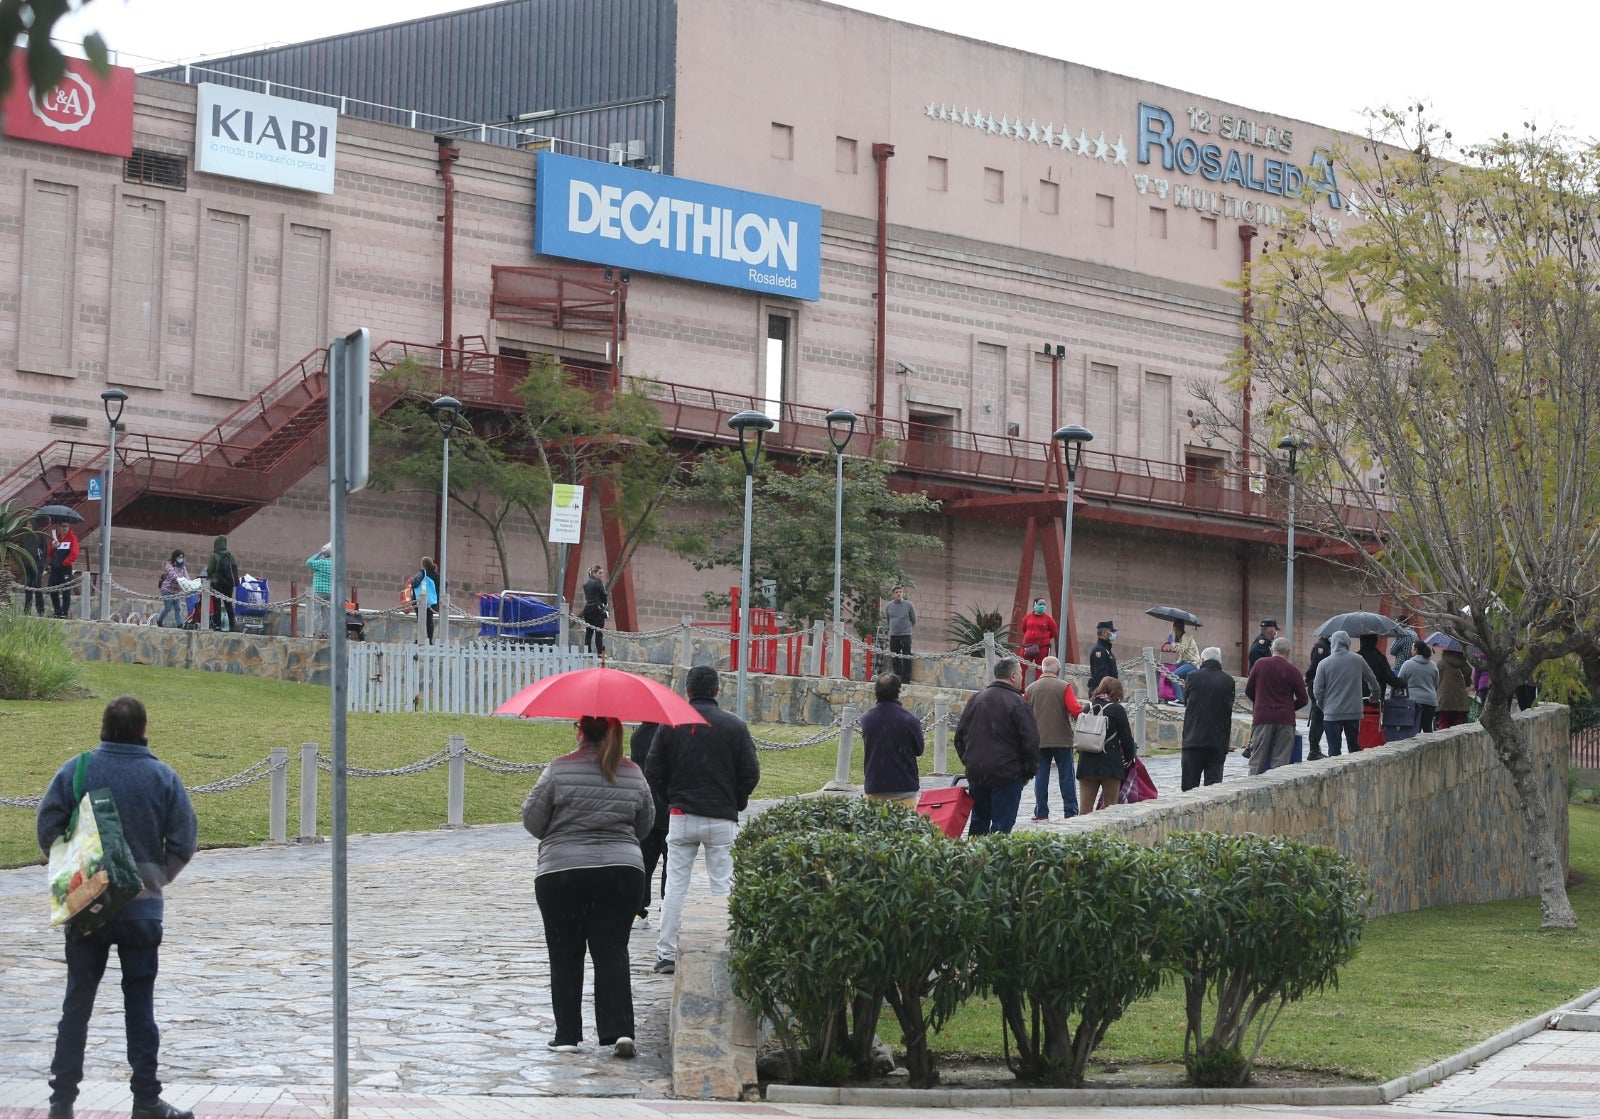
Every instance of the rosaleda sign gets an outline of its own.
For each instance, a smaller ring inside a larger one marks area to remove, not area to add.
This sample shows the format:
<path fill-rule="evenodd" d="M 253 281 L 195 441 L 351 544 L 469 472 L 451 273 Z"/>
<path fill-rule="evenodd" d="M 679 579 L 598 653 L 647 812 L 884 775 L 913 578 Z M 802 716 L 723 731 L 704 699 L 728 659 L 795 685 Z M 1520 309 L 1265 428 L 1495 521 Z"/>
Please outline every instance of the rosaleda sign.
<path fill-rule="evenodd" d="M 331 108 L 203 82 L 197 88 L 196 167 L 197 171 L 327 194 L 334 192 L 338 111 Z"/>
<path fill-rule="evenodd" d="M 821 211 L 819 206 L 547 152 L 538 155 L 535 236 L 535 252 L 814 301 L 820 298 Z"/>
<path fill-rule="evenodd" d="M 1193 111 L 1190 115 L 1197 135 L 1178 135 L 1174 115 L 1164 108 L 1140 103 L 1136 153 L 1138 164 L 1157 163 L 1165 171 L 1198 177 L 1223 186 L 1231 184 L 1244 190 L 1286 198 L 1298 198 L 1306 187 L 1335 210 L 1344 207 L 1329 153 L 1314 150 L 1307 168 L 1259 151 L 1247 151 L 1213 142 Z M 1293 144 L 1293 133 L 1259 128 L 1251 121 L 1247 130 L 1237 126 L 1222 132 L 1238 141 L 1284 152 Z"/>

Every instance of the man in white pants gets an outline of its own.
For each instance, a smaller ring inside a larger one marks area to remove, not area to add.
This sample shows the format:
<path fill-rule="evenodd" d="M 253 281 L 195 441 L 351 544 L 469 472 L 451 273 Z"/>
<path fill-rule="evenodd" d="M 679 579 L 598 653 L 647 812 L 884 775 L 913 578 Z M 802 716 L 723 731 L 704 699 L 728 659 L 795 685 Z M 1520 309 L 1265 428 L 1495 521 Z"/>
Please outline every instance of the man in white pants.
<path fill-rule="evenodd" d="M 670 806 L 666 852 L 667 876 L 654 971 L 661 974 L 675 974 L 678 936 L 684 902 L 697 851 L 704 847 L 706 869 L 712 895 L 728 895 L 732 881 L 731 848 L 737 833 L 739 815 L 759 781 L 759 765 L 752 736 L 742 720 L 717 705 L 720 682 L 716 669 L 700 665 L 689 670 L 686 689 L 689 700 L 707 725 L 665 726 L 658 731 L 644 770 L 658 800 Z"/>

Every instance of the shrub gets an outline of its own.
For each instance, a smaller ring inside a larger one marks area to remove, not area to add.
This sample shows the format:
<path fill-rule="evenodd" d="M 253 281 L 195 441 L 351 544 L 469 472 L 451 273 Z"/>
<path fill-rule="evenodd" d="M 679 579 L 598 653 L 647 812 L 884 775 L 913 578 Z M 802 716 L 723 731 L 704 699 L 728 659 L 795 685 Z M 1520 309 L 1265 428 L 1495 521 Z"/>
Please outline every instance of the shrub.
<path fill-rule="evenodd" d="M 756 815 L 741 828 L 734 845 L 734 856 L 775 836 L 790 835 L 809 831 L 882 832 L 901 834 L 940 834 L 937 827 L 928 819 L 894 802 L 870 800 L 854 796 L 823 795 L 786 800 Z"/>
<path fill-rule="evenodd" d="M 775 834 L 736 851 L 737 872 L 730 904 L 730 967 L 734 990 L 771 1022 L 794 1070 L 830 1070 L 848 1037 L 843 1025 L 846 1005 L 854 1010 L 856 1028 L 848 1033 L 849 1057 L 860 1072 L 870 1049 L 879 1009 L 886 998 L 900 1023 L 912 1085 L 924 1086 L 937 1080 L 927 1041 L 967 996 L 971 974 L 968 944 L 981 935 L 983 914 L 972 904 L 974 873 L 971 845 L 952 843 L 936 833 L 887 829 L 854 833 L 825 829 Z"/>
<path fill-rule="evenodd" d="M 974 605 L 970 618 L 958 611 L 954 614 L 947 628 L 947 636 L 956 648 L 981 644 L 985 633 L 993 633 L 996 647 L 1003 650 L 1009 639 L 1009 627 L 1000 609 L 986 611 Z M 982 656 L 982 650 L 974 650 L 971 655 Z"/>
<path fill-rule="evenodd" d="M 61 627 L 39 618 L 31 618 L 19 612 L 0 612 L 0 700 L 32 700 L 57 698 L 78 683 L 80 669 Z"/>
<path fill-rule="evenodd" d="M 1182 876 L 1187 897 L 1172 966 L 1182 977 L 1186 995 L 1185 1064 L 1190 1081 L 1200 1087 L 1245 1085 L 1268 1032 L 1287 1003 L 1337 984 L 1337 969 L 1354 956 L 1365 921 L 1366 878 L 1353 863 L 1332 849 L 1271 836 L 1185 833 L 1170 837 L 1160 848 L 1171 855 Z M 1204 1021 L 1207 1002 L 1214 1008 L 1208 1032 Z"/>
<path fill-rule="evenodd" d="M 984 839 L 983 905 L 990 928 L 975 946 L 977 982 L 994 993 L 1002 1006 L 1002 1030 L 1016 1038 L 1018 1053 L 1011 1069 L 1019 1078 L 1080 1087 L 1089 1056 L 1128 1006 L 1159 988 L 1166 958 L 1177 938 L 1181 878 L 1171 858 L 1111 835 L 1086 833 L 1061 836 L 1015 834 Z"/>

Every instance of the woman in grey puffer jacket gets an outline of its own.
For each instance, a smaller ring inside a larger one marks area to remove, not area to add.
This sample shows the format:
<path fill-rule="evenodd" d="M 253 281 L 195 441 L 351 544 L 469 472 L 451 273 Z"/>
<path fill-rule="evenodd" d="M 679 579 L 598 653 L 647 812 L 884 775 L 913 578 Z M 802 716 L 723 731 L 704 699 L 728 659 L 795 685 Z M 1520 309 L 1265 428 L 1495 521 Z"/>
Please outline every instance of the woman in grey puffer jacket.
<path fill-rule="evenodd" d="M 578 749 L 549 763 L 523 805 L 523 824 L 540 841 L 534 891 L 543 922 L 551 973 L 551 997 L 557 1032 L 547 1047 L 560 1052 L 576 1052 L 583 1037 L 581 1006 L 585 952 L 593 959 L 595 1016 L 600 1045 L 611 1047 L 618 1058 L 636 1055 L 628 944 L 633 915 L 644 889 L 644 866 L 639 842 L 649 834 L 654 820 L 654 802 L 641 768 L 623 756 L 621 723 L 615 719 L 586 716 L 578 722 Z"/>
<path fill-rule="evenodd" d="M 1427 644 L 1417 640 L 1414 644 L 1415 654 L 1400 667 L 1398 675 L 1405 684 L 1409 697 L 1418 704 L 1421 714 L 1420 731 L 1430 732 L 1436 729 L 1436 715 L 1438 707 L 1438 691 L 1440 679 L 1440 669 L 1432 660 L 1432 650 Z"/>

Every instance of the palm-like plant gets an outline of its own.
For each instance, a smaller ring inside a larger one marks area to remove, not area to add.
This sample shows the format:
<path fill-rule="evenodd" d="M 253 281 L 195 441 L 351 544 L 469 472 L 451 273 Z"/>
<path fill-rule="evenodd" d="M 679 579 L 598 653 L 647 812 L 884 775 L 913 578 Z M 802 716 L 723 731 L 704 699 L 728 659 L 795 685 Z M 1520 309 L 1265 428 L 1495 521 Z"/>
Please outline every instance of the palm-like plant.
<path fill-rule="evenodd" d="M 24 545 L 28 536 L 35 531 L 32 509 L 7 502 L 0 504 L 0 610 L 10 610 L 12 606 L 12 589 L 21 574 L 24 583 L 34 574 L 35 560 Z"/>
<path fill-rule="evenodd" d="M 960 647 L 981 644 L 985 633 L 993 633 L 996 647 L 1004 649 L 1009 639 L 1009 628 L 999 607 L 989 612 L 974 606 L 970 617 L 959 612 L 954 614 L 948 626 L 947 635 L 955 646 Z M 981 651 L 974 651 L 973 656 L 982 655 Z"/>

